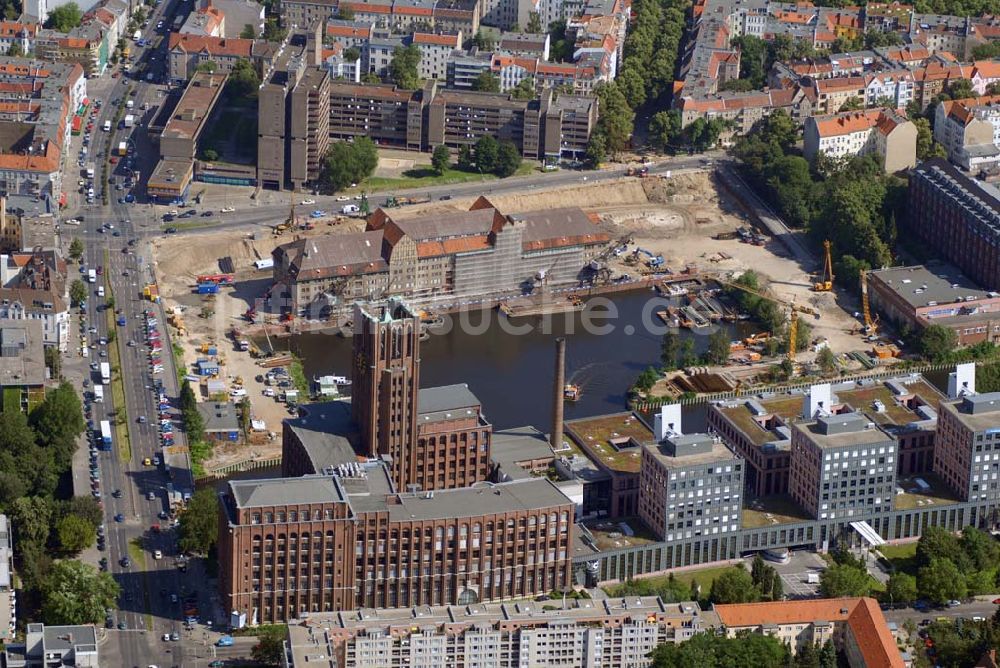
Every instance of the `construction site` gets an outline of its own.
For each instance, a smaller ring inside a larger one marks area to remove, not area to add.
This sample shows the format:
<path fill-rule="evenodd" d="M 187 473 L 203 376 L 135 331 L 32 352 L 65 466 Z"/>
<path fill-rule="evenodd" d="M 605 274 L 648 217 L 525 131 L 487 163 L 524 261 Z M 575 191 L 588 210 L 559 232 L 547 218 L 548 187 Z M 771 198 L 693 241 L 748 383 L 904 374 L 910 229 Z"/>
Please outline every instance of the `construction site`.
<path fill-rule="evenodd" d="M 582 208 L 612 240 L 596 260 L 590 280 L 544 292 L 476 304 L 477 308 L 501 306 L 511 318 L 586 308 L 588 298 L 624 290 L 653 290 L 669 304 L 655 313 L 662 323 L 707 334 L 715 323 L 748 320 L 724 294 L 750 268 L 762 278 L 759 296 L 774 301 L 789 318 L 793 349 L 797 322 L 808 322 L 808 346 L 796 353 L 788 348 L 776 351 L 768 332 L 753 333 L 732 343 L 730 362 L 718 368 L 698 367 L 665 379 L 650 392 L 651 396 L 689 392 L 724 392 L 755 385 L 783 358 L 792 358 L 797 374 L 816 372 L 815 357 L 824 346 L 835 352 L 840 372 L 856 372 L 891 362 L 900 352 L 890 343 L 875 340 L 877 323 L 861 302 L 832 289 L 837 285 L 829 256 L 805 268 L 784 245 L 754 225 L 753 213 L 730 198 L 708 170 L 694 170 L 656 178 L 641 174 L 599 184 L 490 196 L 490 203 L 504 211 L 535 211 L 574 206 Z M 366 222 L 360 209 L 356 214 L 311 218 L 292 215 L 267 230 L 198 233 L 196 244 L 188 237 L 163 237 L 153 241 L 160 298 L 172 314 L 187 366 L 206 358 L 206 349 L 218 349 L 216 377 L 223 380 L 226 391 L 245 390 L 252 403 L 254 416 L 269 434 L 277 431 L 288 410 L 260 379 L 263 366 L 286 363 L 287 359 L 260 361 L 275 349 L 274 338 L 328 327 L 330 323 L 254 313 L 272 284 L 272 250 L 293 240 L 363 231 Z M 472 199 L 456 199 L 445 202 L 406 203 L 406 218 L 434 217 L 468 209 Z M 381 197 L 367 205 L 397 207 L 405 203 Z M 428 310 L 428 321 L 441 315 Z"/>

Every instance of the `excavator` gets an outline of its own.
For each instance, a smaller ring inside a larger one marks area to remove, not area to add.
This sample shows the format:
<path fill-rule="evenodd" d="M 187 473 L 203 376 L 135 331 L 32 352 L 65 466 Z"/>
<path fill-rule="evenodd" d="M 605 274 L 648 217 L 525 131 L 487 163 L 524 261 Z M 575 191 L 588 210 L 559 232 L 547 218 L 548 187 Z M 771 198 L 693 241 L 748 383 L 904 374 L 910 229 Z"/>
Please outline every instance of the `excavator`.
<path fill-rule="evenodd" d="M 832 243 L 828 240 L 823 241 L 824 253 L 824 270 L 822 280 L 813 285 L 813 290 L 817 292 L 828 292 L 832 290 L 833 286 L 834 276 L 832 268 Z"/>

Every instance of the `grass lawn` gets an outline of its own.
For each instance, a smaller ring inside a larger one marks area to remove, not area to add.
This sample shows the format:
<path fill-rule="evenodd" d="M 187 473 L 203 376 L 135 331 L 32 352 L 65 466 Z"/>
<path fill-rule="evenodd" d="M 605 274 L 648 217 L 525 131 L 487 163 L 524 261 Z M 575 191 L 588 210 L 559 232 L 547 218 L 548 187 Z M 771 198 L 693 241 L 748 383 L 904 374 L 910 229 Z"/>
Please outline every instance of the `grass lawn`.
<path fill-rule="evenodd" d="M 677 581 L 690 587 L 693 582 L 697 582 L 700 588 L 701 596 L 706 599 L 713 581 L 733 565 L 728 566 L 714 566 L 701 569 L 696 569 L 681 571 L 674 571 L 673 576 Z M 670 576 L 670 574 L 639 579 L 653 587 L 665 586 Z M 616 585 L 605 589 L 610 596 L 615 596 Z"/>
<path fill-rule="evenodd" d="M 117 444 L 117 449 L 121 462 L 127 462 L 131 460 L 131 449 L 127 409 L 122 364 L 122 337 L 117 336 L 117 327 L 114 307 L 109 307 L 105 309 L 107 325 L 107 331 L 115 333 L 114 340 L 107 346 L 109 354 L 109 364 L 112 370 L 111 389 L 113 404 L 118 414 L 114 420 Z M 106 300 L 113 300 L 112 286 L 109 273 L 105 272 Z M 105 251 L 104 258 L 105 267 L 110 266 L 109 251 Z"/>
<path fill-rule="evenodd" d="M 498 178 L 491 174 L 483 174 L 455 169 L 449 169 L 439 176 L 431 167 L 418 167 L 404 172 L 403 176 L 398 178 L 380 177 L 370 177 L 364 181 L 362 187 L 357 189 L 372 192 L 391 190 L 402 190 L 441 185 L 460 184 L 481 181 L 494 181 Z M 521 164 L 514 176 L 523 176 L 540 171 L 534 161 L 528 161 Z"/>
<path fill-rule="evenodd" d="M 916 550 L 917 552 L 917 542 L 910 542 L 910 543 L 895 545 L 885 545 L 878 548 L 882 554 L 893 566 L 897 571 L 907 573 L 915 576 L 917 569 Z"/>

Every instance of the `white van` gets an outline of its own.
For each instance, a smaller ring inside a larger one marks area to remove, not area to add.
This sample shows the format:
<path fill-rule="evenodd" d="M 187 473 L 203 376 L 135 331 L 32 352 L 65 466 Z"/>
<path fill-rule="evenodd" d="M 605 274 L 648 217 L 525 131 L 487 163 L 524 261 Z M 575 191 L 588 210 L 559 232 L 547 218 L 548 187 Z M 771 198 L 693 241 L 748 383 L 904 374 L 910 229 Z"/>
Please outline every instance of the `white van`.
<path fill-rule="evenodd" d="M 103 285 L 97 287 L 97 293 L 99 298 L 103 298 L 105 295 L 105 290 Z"/>

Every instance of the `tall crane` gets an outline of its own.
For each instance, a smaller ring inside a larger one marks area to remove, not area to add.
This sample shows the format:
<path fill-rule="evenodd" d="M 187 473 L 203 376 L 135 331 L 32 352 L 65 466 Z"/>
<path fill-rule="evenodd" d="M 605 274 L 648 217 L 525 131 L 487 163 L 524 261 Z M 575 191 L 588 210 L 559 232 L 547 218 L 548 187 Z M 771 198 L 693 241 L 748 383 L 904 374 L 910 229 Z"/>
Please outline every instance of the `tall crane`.
<path fill-rule="evenodd" d="M 795 359 L 799 313 L 803 313 L 818 316 L 818 311 L 808 306 L 800 305 L 790 301 L 750 288 L 739 283 L 716 277 L 715 280 L 721 284 L 732 287 L 776 303 L 789 309 L 789 322 L 787 358 L 793 363 Z"/>
<path fill-rule="evenodd" d="M 865 335 L 872 335 L 876 334 L 878 326 L 878 317 L 872 318 L 868 294 L 867 275 L 867 270 L 861 268 L 860 273 L 860 277 L 862 301 L 862 310 L 865 324 L 864 331 Z"/>
<path fill-rule="evenodd" d="M 832 244 L 830 240 L 823 241 L 824 253 L 824 270 L 822 280 L 814 284 L 813 290 L 819 292 L 827 292 L 832 290 L 834 277 L 832 266 Z"/>

